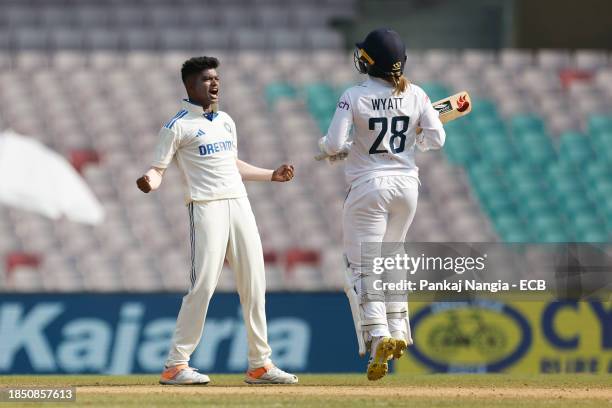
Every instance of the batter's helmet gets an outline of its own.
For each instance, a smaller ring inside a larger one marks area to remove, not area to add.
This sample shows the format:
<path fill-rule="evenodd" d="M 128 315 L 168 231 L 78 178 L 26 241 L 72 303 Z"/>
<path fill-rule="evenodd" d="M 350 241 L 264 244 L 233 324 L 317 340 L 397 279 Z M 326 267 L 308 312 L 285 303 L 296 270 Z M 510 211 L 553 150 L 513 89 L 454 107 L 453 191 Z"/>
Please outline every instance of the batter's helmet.
<path fill-rule="evenodd" d="M 406 60 L 406 48 L 398 33 L 392 30 L 384 28 L 380 28 L 369 33 L 363 41 L 356 43 L 356 48 L 354 52 L 354 60 L 357 70 L 361 73 L 384 78 L 392 76 L 399 77 L 403 72 Z"/>

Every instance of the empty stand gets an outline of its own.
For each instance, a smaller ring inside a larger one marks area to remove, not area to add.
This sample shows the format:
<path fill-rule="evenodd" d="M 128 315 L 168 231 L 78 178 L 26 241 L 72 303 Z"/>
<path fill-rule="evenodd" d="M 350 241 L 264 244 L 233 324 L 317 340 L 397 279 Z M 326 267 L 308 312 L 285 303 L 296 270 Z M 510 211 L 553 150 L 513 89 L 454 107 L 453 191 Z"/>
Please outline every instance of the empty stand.
<path fill-rule="evenodd" d="M 0 206 L 0 290 L 95 291 L 185 290 L 188 260 L 188 228 L 179 171 L 170 167 L 158 192 L 146 196 L 136 189 L 135 180 L 148 166 L 160 126 L 178 110 L 183 93 L 179 70 L 182 62 L 192 54 L 211 54 L 221 58 L 221 107 L 237 121 L 239 157 L 259 166 L 273 168 L 286 161 L 296 165 L 296 176 L 292 184 L 246 183 L 265 251 L 268 287 L 273 290 L 341 289 L 342 283 L 341 212 L 346 189 L 342 164 L 315 163 L 316 141 L 327 129 L 340 94 L 359 79 L 341 36 L 329 28 L 328 20 L 354 12 L 354 1 L 305 3 L 299 2 L 229 0 L 212 13 L 188 0 L 169 7 L 158 1 L 144 1 L 146 9 L 118 3 L 78 2 L 69 8 L 33 3 L 0 2 L 0 125 L 36 138 L 73 161 L 104 206 L 108 217 L 100 227 L 84 227 Z M 408 78 L 425 89 L 433 101 L 466 88 L 475 97 L 472 115 L 446 126 L 447 143 L 443 151 L 416 155 L 422 183 L 417 214 L 408 235 L 409 241 L 609 242 L 612 230 L 612 68 L 608 54 L 596 50 L 562 51 L 532 51 L 433 50 L 409 53 L 406 71 Z M 227 265 L 218 286 L 233 291 L 235 283 Z"/>

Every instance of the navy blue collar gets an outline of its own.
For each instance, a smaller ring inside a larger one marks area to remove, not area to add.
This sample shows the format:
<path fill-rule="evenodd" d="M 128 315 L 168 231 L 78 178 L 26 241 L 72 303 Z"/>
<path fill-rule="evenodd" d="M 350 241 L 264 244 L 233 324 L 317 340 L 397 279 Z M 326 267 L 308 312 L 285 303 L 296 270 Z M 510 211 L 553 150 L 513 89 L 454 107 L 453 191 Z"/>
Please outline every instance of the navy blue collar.
<path fill-rule="evenodd" d="M 210 121 L 212 121 L 218 116 L 218 112 L 204 112 L 204 114 L 203 116 Z"/>

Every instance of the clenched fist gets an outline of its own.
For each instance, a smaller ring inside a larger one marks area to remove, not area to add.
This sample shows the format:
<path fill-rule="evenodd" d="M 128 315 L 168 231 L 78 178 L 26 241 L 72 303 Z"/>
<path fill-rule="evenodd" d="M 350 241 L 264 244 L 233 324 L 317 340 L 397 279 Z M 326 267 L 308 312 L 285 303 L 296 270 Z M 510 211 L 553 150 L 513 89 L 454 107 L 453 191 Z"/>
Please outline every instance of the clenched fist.
<path fill-rule="evenodd" d="M 145 175 L 143 175 L 143 176 L 138 179 L 137 179 L 136 183 L 138 188 L 145 193 L 149 193 L 152 189 L 151 185 L 150 184 L 150 180 L 149 176 Z"/>
<path fill-rule="evenodd" d="M 294 176 L 294 165 L 283 164 L 273 172 L 271 180 L 273 181 L 282 182 L 290 181 Z"/>

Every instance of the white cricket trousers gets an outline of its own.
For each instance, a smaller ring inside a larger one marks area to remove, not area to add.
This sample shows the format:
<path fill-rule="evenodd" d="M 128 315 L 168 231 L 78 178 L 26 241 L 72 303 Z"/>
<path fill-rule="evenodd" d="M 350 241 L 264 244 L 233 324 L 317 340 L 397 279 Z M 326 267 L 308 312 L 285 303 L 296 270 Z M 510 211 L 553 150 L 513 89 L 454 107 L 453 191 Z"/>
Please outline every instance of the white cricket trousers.
<path fill-rule="evenodd" d="M 188 363 L 190 357 L 201 339 L 209 302 L 216 287 L 225 259 L 234 271 L 248 338 L 248 361 L 249 369 L 255 369 L 270 363 L 271 350 L 267 342 L 267 331 L 265 311 L 265 270 L 261 242 L 254 215 L 247 197 L 203 202 L 193 202 L 188 205 L 190 229 L 191 259 L 189 292 L 183 297 L 169 354 L 166 363 L 167 367 Z"/>
<path fill-rule="evenodd" d="M 392 242 L 403 243 L 416 211 L 418 196 L 419 181 L 415 178 L 408 176 L 384 176 L 371 179 L 351 189 L 344 204 L 343 217 L 344 249 L 353 274 L 353 281 L 359 294 L 360 292 L 361 269 L 362 264 L 361 255 L 361 242 Z M 406 331 L 404 319 L 387 319 L 387 309 L 394 310 L 405 308 L 406 302 L 390 302 L 373 301 L 361 303 L 363 317 L 367 320 L 387 321 L 386 327 L 377 327 L 368 333 L 371 337 L 390 336 L 390 332 Z"/>

